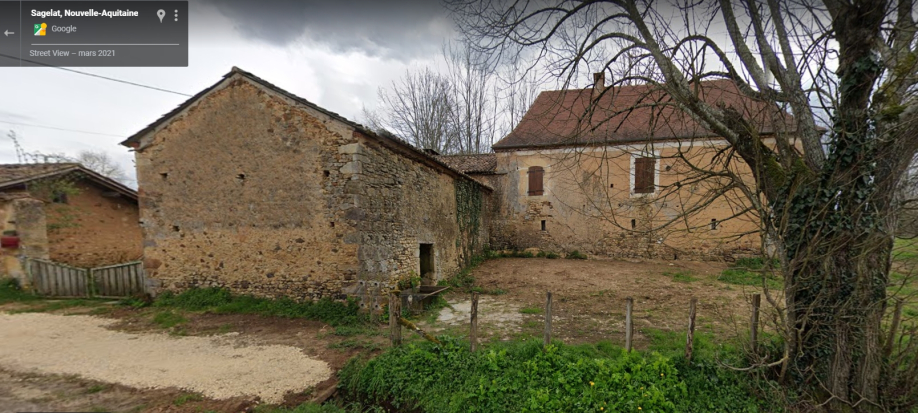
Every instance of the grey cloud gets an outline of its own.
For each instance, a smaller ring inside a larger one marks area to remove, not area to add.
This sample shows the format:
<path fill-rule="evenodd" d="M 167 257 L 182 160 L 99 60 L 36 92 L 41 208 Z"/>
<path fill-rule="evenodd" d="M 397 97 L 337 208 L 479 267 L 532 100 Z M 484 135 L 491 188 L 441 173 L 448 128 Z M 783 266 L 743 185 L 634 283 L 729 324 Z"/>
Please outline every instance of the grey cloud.
<path fill-rule="evenodd" d="M 360 51 L 370 56 L 400 59 L 408 59 L 437 51 L 450 30 L 451 25 L 446 9 L 436 1 L 401 0 L 396 1 L 348 0 L 270 0 L 262 1 L 240 0 L 204 0 L 233 21 L 237 30 L 244 35 L 276 46 L 287 46 L 303 40 L 325 45 L 338 52 Z"/>

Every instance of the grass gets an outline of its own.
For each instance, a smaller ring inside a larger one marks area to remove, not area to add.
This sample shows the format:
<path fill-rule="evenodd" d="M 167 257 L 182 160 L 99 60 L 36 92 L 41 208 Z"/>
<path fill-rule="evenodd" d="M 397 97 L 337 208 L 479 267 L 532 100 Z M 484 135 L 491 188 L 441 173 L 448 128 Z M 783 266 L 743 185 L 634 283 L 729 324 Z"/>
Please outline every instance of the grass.
<path fill-rule="evenodd" d="M 731 267 L 723 271 L 717 279 L 722 282 L 735 285 L 762 286 L 764 276 L 765 282 L 770 289 L 781 289 L 783 285 L 782 279 L 774 275 L 777 267 L 777 263 L 773 263 L 766 269 L 766 262 L 761 258 L 742 258 L 737 260 Z"/>
<path fill-rule="evenodd" d="M 159 312 L 154 316 L 152 321 L 156 324 L 163 328 L 171 328 L 183 323 L 187 322 L 187 318 L 182 315 L 171 310 L 167 310 Z"/>
<path fill-rule="evenodd" d="M 918 238 L 914 239 L 902 239 L 900 238 L 895 241 L 893 253 L 893 260 L 897 262 L 905 263 L 909 262 L 918 263 Z"/>
<path fill-rule="evenodd" d="M 670 278 L 675 282 L 689 283 L 697 280 L 692 274 L 691 272 L 687 271 L 681 271 L 677 272 L 664 272 L 663 275 Z"/>
<path fill-rule="evenodd" d="M 83 392 L 86 394 L 92 394 L 101 392 L 107 389 L 108 387 L 109 386 L 98 384 L 90 387 Z"/>
<path fill-rule="evenodd" d="M 186 404 L 190 402 L 202 401 L 204 399 L 201 395 L 194 393 L 184 393 L 180 395 L 173 400 L 173 405 L 177 406 L 181 406 Z"/>
<path fill-rule="evenodd" d="M 354 300 L 343 302 L 334 301 L 330 299 L 323 299 L 316 301 L 299 302 L 288 298 L 268 299 L 245 295 L 233 295 L 227 289 L 214 288 L 192 288 L 177 295 L 166 291 L 153 303 L 153 307 L 179 309 L 191 311 L 207 311 L 220 314 L 255 314 L 267 316 L 290 318 L 303 318 L 321 321 L 333 326 L 357 325 L 368 321 L 368 316 L 360 312 L 358 303 Z"/>
<path fill-rule="evenodd" d="M 537 307 L 524 307 L 526 308 L 522 308 L 518 311 L 522 314 L 542 314 L 544 310 L 543 308 Z"/>
<path fill-rule="evenodd" d="M 290 408 L 267 405 L 259 405 L 254 409 L 254 413 L 337 413 L 360 412 L 372 413 L 386 411 L 381 409 L 364 410 L 356 409 L 347 409 L 339 407 L 333 404 L 319 404 L 308 402 L 300 405 L 294 408 Z"/>
<path fill-rule="evenodd" d="M 361 340 L 354 338 L 349 338 L 337 343 L 328 344 L 328 348 L 335 349 L 343 350 L 352 349 L 359 349 L 371 351 L 376 351 L 382 348 L 379 344 L 371 340 Z"/>

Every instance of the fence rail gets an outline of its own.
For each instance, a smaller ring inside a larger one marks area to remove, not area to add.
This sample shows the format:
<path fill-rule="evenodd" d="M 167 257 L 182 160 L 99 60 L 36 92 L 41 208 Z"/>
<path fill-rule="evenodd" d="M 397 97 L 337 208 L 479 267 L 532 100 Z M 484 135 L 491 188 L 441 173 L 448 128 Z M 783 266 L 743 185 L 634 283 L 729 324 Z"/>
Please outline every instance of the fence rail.
<path fill-rule="evenodd" d="M 88 269 L 75 267 L 51 261 L 38 259 L 28 259 L 28 267 L 32 285 L 37 294 L 61 297 L 124 297 L 145 292 L 145 280 L 141 261 Z"/>

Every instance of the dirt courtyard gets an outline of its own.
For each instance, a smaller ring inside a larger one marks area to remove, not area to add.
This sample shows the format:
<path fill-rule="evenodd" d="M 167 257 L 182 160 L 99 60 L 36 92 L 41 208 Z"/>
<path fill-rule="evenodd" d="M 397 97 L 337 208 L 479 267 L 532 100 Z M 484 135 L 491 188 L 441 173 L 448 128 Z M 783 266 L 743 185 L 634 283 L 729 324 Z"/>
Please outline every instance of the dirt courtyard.
<path fill-rule="evenodd" d="M 35 310 L 49 301 L 29 304 L 15 303 L 0 305 L 0 411 L 225 412 L 250 411 L 258 403 L 272 403 L 292 407 L 335 390 L 335 373 L 354 355 L 371 355 L 388 346 L 385 323 L 343 332 L 317 321 L 248 315 L 183 312 L 186 321 L 167 329 L 153 321 L 163 308 L 134 309 L 109 302 L 64 309 Z M 569 344 L 605 340 L 623 343 L 625 298 L 634 298 L 635 346 L 640 348 L 647 345 L 651 331 L 685 331 L 690 298 L 698 298 L 697 331 L 715 333 L 718 337 L 748 328 L 748 295 L 762 288 L 727 284 L 717 279 L 727 264 L 715 262 L 590 260 L 502 258 L 485 262 L 471 273 L 482 293 L 479 303 L 479 326 L 482 341 L 542 336 L 545 292 L 553 293 L 553 337 Z M 470 306 L 468 293 L 451 291 L 446 295 L 447 307 L 413 317 L 426 331 L 467 337 Z M 416 335 L 403 331 L 403 338 L 421 340 Z M 44 312 L 11 314 L 21 310 Z"/>
<path fill-rule="evenodd" d="M 640 347 L 648 341 L 644 330 L 684 331 L 687 325 L 691 297 L 698 298 L 696 331 L 730 335 L 738 327 L 745 331 L 750 313 L 749 294 L 763 291 L 761 287 L 726 284 L 717 279 L 728 264 L 715 262 L 672 261 L 579 260 L 532 258 L 504 258 L 485 262 L 471 273 L 482 290 L 492 293 L 480 296 L 479 321 L 483 339 L 505 339 L 527 335 L 541 337 L 543 327 L 546 292 L 552 292 L 553 337 L 568 343 L 596 342 L 601 340 L 624 341 L 625 299 L 631 296 L 634 300 L 633 314 L 636 346 Z M 469 294 L 447 294 L 448 307 L 442 310 L 436 322 L 428 322 L 427 327 L 435 331 L 452 331 L 458 334 L 467 334 L 469 319 Z"/>

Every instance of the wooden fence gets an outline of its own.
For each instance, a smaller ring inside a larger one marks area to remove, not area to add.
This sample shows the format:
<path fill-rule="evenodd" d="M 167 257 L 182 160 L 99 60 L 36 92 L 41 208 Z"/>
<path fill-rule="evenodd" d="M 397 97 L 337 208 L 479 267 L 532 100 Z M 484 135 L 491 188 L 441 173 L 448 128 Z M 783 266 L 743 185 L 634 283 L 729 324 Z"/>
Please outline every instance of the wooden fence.
<path fill-rule="evenodd" d="M 94 283 L 94 291 L 96 296 L 105 297 L 123 297 L 145 292 L 145 282 L 142 262 L 138 261 L 90 269 L 90 276 Z"/>
<path fill-rule="evenodd" d="M 74 267 L 50 261 L 35 259 L 28 259 L 28 269 L 31 276 L 31 282 L 35 292 L 42 295 L 65 297 L 91 297 L 91 286 L 88 269 Z"/>
<path fill-rule="evenodd" d="M 401 317 L 400 301 L 397 293 L 391 293 L 389 306 L 390 328 L 390 339 L 393 347 L 401 345 L 401 326 L 408 327 L 430 341 L 440 343 L 437 339 L 419 329 L 411 322 Z M 689 304 L 688 325 L 686 337 L 685 358 L 691 360 L 693 354 L 696 311 L 698 304 L 697 298 L 692 297 Z M 478 344 L 478 326 L 477 319 L 479 295 L 473 291 L 471 298 L 470 329 L 469 337 L 471 351 L 476 351 Z M 759 318 L 761 295 L 757 293 L 752 295 L 752 301 L 753 309 L 750 324 L 750 342 L 753 353 L 755 352 L 758 338 Z M 628 296 L 625 300 L 626 313 L 625 318 L 625 350 L 631 353 L 633 344 L 633 315 L 634 299 Z M 544 346 L 550 345 L 552 341 L 552 294 L 549 290 L 546 294 L 546 302 L 544 310 Z M 894 326 L 898 325 L 901 306 L 901 301 L 896 309 L 893 321 Z"/>
<path fill-rule="evenodd" d="M 89 269 L 73 267 L 68 265 L 40 259 L 28 259 L 27 265 L 34 291 L 42 295 L 61 297 L 125 297 L 145 292 L 145 282 L 142 265 L 139 261 Z"/>

